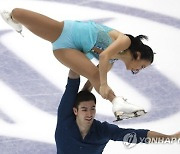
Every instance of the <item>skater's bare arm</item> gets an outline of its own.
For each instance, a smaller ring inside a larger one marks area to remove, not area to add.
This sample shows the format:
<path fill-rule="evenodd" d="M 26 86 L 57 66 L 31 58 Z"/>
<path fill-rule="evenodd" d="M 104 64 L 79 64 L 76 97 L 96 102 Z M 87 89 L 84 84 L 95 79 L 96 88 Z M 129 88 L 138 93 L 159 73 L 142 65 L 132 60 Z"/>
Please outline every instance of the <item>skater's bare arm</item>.
<path fill-rule="evenodd" d="M 149 141 L 150 143 L 157 142 L 162 142 L 168 140 L 166 139 L 170 140 L 174 141 L 172 140 L 177 141 L 179 138 L 180 140 L 180 132 L 174 133 L 176 134 L 168 135 L 153 131 L 149 131 L 147 135 L 148 139 L 149 137 Z"/>
<path fill-rule="evenodd" d="M 109 60 L 114 58 L 119 52 L 119 51 L 123 51 L 127 49 L 130 45 L 131 42 L 129 38 L 121 33 L 121 35 L 119 32 L 119 35 L 116 40 L 103 51 L 99 56 L 99 66 L 100 82 L 100 89 L 99 91 L 102 97 L 106 99 L 107 99 L 108 93 L 112 91 L 110 87 L 108 85 L 107 80 L 107 76 Z"/>
<path fill-rule="evenodd" d="M 82 91 L 85 90 L 87 90 L 91 92 L 93 88 L 93 87 L 89 80 L 87 80 L 87 81 L 82 89 Z"/>

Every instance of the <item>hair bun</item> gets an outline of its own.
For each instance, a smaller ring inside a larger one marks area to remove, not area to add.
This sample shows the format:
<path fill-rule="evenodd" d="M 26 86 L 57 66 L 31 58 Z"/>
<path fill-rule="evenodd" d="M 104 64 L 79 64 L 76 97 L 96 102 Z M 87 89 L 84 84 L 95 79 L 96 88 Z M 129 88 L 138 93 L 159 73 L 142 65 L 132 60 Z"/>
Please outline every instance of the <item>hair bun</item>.
<path fill-rule="evenodd" d="M 148 40 L 148 37 L 145 35 L 137 35 L 139 36 L 134 37 L 139 40 L 144 40 L 142 39 Z"/>

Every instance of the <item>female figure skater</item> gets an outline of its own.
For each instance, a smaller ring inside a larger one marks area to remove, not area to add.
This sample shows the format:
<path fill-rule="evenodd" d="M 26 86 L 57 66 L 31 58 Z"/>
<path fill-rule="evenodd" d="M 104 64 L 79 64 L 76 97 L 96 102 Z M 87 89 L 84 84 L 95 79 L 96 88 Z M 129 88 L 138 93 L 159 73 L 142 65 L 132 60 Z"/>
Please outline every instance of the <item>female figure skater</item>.
<path fill-rule="evenodd" d="M 90 81 L 84 86 L 90 86 L 94 87 L 97 92 L 105 99 L 109 100 L 113 105 L 113 111 L 116 117 L 120 119 L 129 118 L 142 115 L 146 112 L 142 108 L 132 104 L 126 102 L 126 100 L 121 97 L 116 97 L 112 89 L 108 86 L 107 79 L 107 73 L 111 68 L 115 60 L 122 60 L 126 66 L 127 70 L 131 70 L 133 74 L 137 73 L 148 66 L 152 63 L 154 58 L 152 49 L 141 41 L 143 39 L 147 39 L 147 36 L 141 35 L 134 37 L 132 35 L 124 34 L 116 30 L 111 28 L 91 21 L 87 22 L 73 21 L 67 20 L 59 22 L 41 14 L 27 10 L 19 8 L 15 8 L 10 12 L 5 11 L 1 12 L 1 15 L 4 20 L 18 32 L 21 33 L 22 31 L 22 25 L 24 26 L 36 35 L 52 43 L 53 52 L 57 60 L 75 72 L 85 77 Z M 99 59 L 99 64 L 97 68 L 90 60 L 94 57 Z"/>

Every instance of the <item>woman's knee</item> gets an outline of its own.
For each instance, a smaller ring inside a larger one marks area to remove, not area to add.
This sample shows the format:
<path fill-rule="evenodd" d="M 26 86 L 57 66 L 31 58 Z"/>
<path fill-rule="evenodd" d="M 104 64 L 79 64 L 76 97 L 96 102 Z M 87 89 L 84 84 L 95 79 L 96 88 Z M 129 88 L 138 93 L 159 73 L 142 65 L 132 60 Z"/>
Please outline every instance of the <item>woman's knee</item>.
<path fill-rule="evenodd" d="M 87 74 L 87 78 L 90 80 L 97 80 L 98 79 L 99 81 L 99 72 L 98 68 L 96 69 L 91 69 L 91 71 L 88 71 Z"/>

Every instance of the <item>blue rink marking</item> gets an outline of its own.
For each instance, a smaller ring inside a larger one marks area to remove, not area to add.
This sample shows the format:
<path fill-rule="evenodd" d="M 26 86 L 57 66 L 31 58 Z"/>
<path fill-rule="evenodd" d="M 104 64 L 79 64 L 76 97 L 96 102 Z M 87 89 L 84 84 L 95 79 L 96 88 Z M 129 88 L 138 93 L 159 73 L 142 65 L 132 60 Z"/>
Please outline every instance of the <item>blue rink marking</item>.
<path fill-rule="evenodd" d="M 17 93 L 24 99 L 31 104 L 46 112 L 56 115 L 57 109 L 58 104 L 59 106 L 59 101 L 61 97 L 63 92 L 40 74 L 35 70 L 27 63 L 18 57 L 11 51 L 8 49 L 0 42 L 0 79 L 7 85 Z M 5 31 L 1 32 L 0 30 L 0 36 L 2 37 L 7 33 L 12 32 L 10 31 Z M 47 103 L 47 102 L 51 102 L 52 103 Z M 1 114 L 0 114 L 1 117 L 3 115 Z"/>
<path fill-rule="evenodd" d="M 45 1 L 51 1 L 63 3 L 67 3 L 75 5 L 87 7 L 94 8 L 101 10 L 111 11 L 116 13 L 129 15 L 131 16 L 138 17 L 153 21 L 154 22 L 156 22 L 167 25 L 180 29 L 180 19 L 170 16 L 162 14 L 149 11 L 141 9 L 135 8 L 129 6 L 125 6 L 120 4 L 115 4 L 108 2 L 97 1 L 91 0 L 74 0 L 76 1 L 70 0 L 42 0 Z"/>

